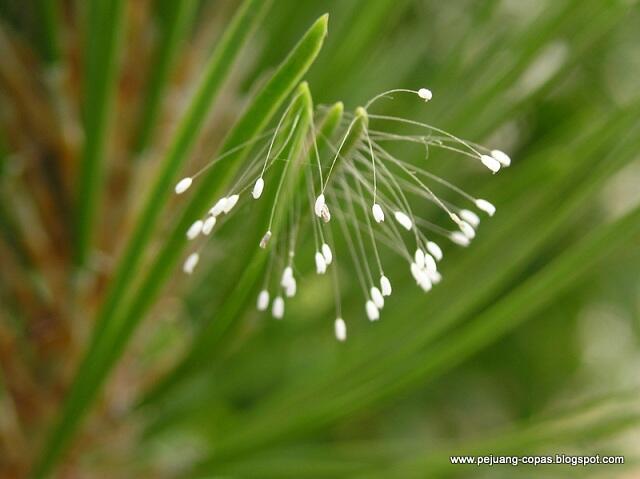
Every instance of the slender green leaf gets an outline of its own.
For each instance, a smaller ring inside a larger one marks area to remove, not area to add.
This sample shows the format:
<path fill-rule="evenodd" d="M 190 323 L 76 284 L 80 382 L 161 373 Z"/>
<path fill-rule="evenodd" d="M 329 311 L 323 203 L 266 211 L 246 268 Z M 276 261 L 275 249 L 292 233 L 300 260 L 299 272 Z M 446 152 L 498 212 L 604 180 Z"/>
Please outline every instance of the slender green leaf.
<path fill-rule="evenodd" d="M 168 2 L 166 16 L 166 21 L 162 24 L 161 38 L 154 56 L 154 60 L 152 65 L 146 90 L 146 94 L 142 108 L 138 127 L 139 131 L 134 143 L 134 153 L 138 156 L 143 153 L 152 137 L 155 126 L 160 112 L 161 100 L 167 86 L 171 69 L 174 64 L 181 45 L 187 35 L 188 29 L 196 12 L 198 4 L 197 0 L 184 0 L 180 1 Z M 188 131 L 192 135 L 196 135 L 198 131 L 197 127 L 194 131 Z M 197 101 L 209 102 L 204 97 L 200 97 Z"/>
<path fill-rule="evenodd" d="M 90 250 L 102 189 L 103 166 L 110 114 L 114 110 L 117 81 L 119 49 L 124 21 L 125 0 L 92 0 L 89 5 L 85 58 L 85 88 L 84 125 L 85 139 L 78 181 L 76 232 L 76 264 L 81 267 L 85 264 Z"/>

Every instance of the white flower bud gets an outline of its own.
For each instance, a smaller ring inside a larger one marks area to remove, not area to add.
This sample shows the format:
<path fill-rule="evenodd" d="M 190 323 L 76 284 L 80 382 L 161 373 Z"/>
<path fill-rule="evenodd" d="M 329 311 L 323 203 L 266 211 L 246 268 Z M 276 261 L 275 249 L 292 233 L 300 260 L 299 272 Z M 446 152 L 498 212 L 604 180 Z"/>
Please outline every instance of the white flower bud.
<path fill-rule="evenodd" d="M 435 260 L 431 255 L 427 253 L 424 258 L 425 264 L 424 269 L 429 272 L 430 271 L 437 271 L 437 265 Z"/>
<path fill-rule="evenodd" d="M 335 335 L 338 341 L 344 342 L 347 338 L 347 332 L 346 325 L 343 319 L 341 318 L 337 318 L 334 323 L 334 325 Z"/>
<path fill-rule="evenodd" d="M 383 296 L 390 296 L 392 292 L 392 289 L 390 281 L 387 277 L 383 275 L 380 279 L 381 289 Z"/>
<path fill-rule="evenodd" d="M 261 176 L 255 183 L 252 191 L 252 195 L 254 199 L 259 199 L 262 194 L 264 187 L 264 180 Z"/>
<path fill-rule="evenodd" d="M 208 236 L 211 232 L 217 221 L 215 216 L 209 216 L 204 222 L 202 229 L 203 234 Z"/>
<path fill-rule="evenodd" d="M 380 205 L 376 203 L 372 206 L 372 212 L 374 219 L 377 223 L 379 223 L 383 222 L 385 217 L 382 209 Z"/>
<path fill-rule="evenodd" d="M 179 195 L 183 193 L 187 190 L 188 190 L 191 185 L 193 181 L 191 177 L 185 177 L 178 182 L 175 187 L 175 193 Z"/>
<path fill-rule="evenodd" d="M 461 218 L 475 228 L 477 228 L 480 222 L 480 218 L 477 216 L 475 212 L 466 209 L 462 209 L 459 213 Z"/>
<path fill-rule="evenodd" d="M 487 155 L 481 155 L 480 158 L 482 164 L 494 173 L 498 172 L 499 171 L 501 166 L 500 162 L 491 156 Z"/>
<path fill-rule="evenodd" d="M 227 197 L 222 197 L 224 198 L 219 199 L 209 211 L 210 215 L 216 217 L 222 213 L 223 212 L 227 202 Z"/>
<path fill-rule="evenodd" d="M 331 249 L 328 244 L 324 243 L 321 248 L 322 254 L 324 257 L 326 265 L 330 265 L 332 263 L 333 257 Z"/>
<path fill-rule="evenodd" d="M 438 261 L 439 261 L 443 258 L 443 254 L 441 249 L 437 243 L 430 241 L 428 241 L 426 246 L 429 253 Z"/>
<path fill-rule="evenodd" d="M 384 306 L 384 298 L 381 292 L 376 286 L 372 286 L 370 290 L 371 298 L 374 303 L 378 309 L 382 309 Z"/>
<path fill-rule="evenodd" d="M 183 271 L 187 274 L 192 274 L 199 260 L 199 254 L 197 253 L 193 253 L 188 256 L 183 265 Z"/>
<path fill-rule="evenodd" d="M 271 231 L 267 231 L 263 236 L 259 244 L 260 248 L 265 249 L 267 246 L 271 238 L 272 234 L 272 232 Z"/>
<path fill-rule="evenodd" d="M 467 247 L 470 243 L 470 241 L 468 237 L 461 232 L 457 231 L 450 233 L 449 237 L 451 241 L 452 241 L 460 246 Z"/>
<path fill-rule="evenodd" d="M 414 257 L 414 261 L 418 266 L 420 268 L 424 268 L 425 266 L 425 254 L 423 250 L 419 248 L 415 251 Z"/>
<path fill-rule="evenodd" d="M 476 207 L 490 216 L 494 215 L 496 210 L 495 206 L 488 201 L 483 199 L 476 199 L 475 202 Z"/>
<path fill-rule="evenodd" d="M 458 225 L 460 229 L 465 236 L 470 239 L 474 238 L 476 233 L 474 229 L 470 224 L 465 221 L 461 221 Z"/>
<path fill-rule="evenodd" d="M 365 307 L 367 316 L 370 321 L 375 321 L 379 319 L 380 315 L 379 316 L 379 311 L 375 304 L 371 300 L 367 300 Z"/>
<path fill-rule="evenodd" d="M 281 296 L 277 296 L 274 300 L 272 306 L 272 316 L 276 319 L 283 319 L 285 307 L 284 300 Z"/>
<path fill-rule="evenodd" d="M 237 203 L 239 199 L 239 195 L 235 194 L 227 198 L 225 203 L 224 205 L 223 212 L 226 214 L 230 212 L 235 206 Z"/>
<path fill-rule="evenodd" d="M 317 217 L 322 217 L 325 204 L 325 198 L 324 194 L 320 194 L 316 199 L 314 207 L 314 211 Z"/>
<path fill-rule="evenodd" d="M 511 160 L 509 156 L 505 153 L 500 150 L 492 150 L 490 154 L 494 158 L 503 166 L 506 167 L 510 166 L 511 162 Z"/>
<path fill-rule="evenodd" d="M 317 274 L 323 274 L 326 272 L 327 266 L 324 256 L 320 252 L 316 252 L 315 255 L 315 261 Z"/>
<path fill-rule="evenodd" d="M 202 232 L 204 223 L 202 220 L 196 220 L 190 227 L 187 232 L 187 237 L 190 241 L 194 239 Z"/>
<path fill-rule="evenodd" d="M 418 90 L 418 96 L 426 102 L 432 99 L 432 93 L 429 89 L 425 88 L 422 88 Z"/>
<path fill-rule="evenodd" d="M 267 290 L 263 290 L 259 293 L 257 301 L 257 309 L 260 311 L 265 311 L 267 308 L 269 304 L 269 293 Z"/>
<path fill-rule="evenodd" d="M 285 287 L 285 295 L 289 298 L 290 298 L 294 297 L 297 291 L 297 283 L 294 277 L 291 277 L 286 286 Z"/>
<path fill-rule="evenodd" d="M 412 221 L 405 213 L 398 211 L 394 213 L 394 214 L 396 221 L 407 230 L 411 230 L 412 226 Z"/>
<path fill-rule="evenodd" d="M 281 286 L 286 288 L 289 283 L 293 278 L 293 270 L 291 266 L 287 266 L 283 271 L 280 284 L 281 284 Z"/>

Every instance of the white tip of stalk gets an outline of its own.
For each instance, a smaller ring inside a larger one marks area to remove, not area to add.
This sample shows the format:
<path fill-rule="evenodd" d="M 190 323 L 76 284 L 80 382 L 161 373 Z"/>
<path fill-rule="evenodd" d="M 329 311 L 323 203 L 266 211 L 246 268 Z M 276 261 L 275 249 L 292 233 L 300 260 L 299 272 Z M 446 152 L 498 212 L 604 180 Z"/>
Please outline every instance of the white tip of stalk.
<path fill-rule="evenodd" d="M 429 292 L 432 288 L 432 283 L 430 279 L 429 274 L 425 271 L 423 271 L 419 279 L 418 284 L 420 287 L 424 292 Z"/>
<path fill-rule="evenodd" d="M 441 249 L 439 245 L 437 243 L 430 241 L 428 241 L 426 247 L 427 247 L 427 251 L 438 261 L 439 261 L 443 258 L 443 254 Z"/>
<path fill-rule="evenodd" d="M 398 211 L 394 213 L 394 214 L 396 221 L 407 230 L 411 230 L 411 229 L 413 225 L 411 220 L 405 213 Z"/>
<path fill-rule="evenodd" d="M 261 249 L 265 249 L 267 246 L 271 238 L 272 234 L 272 232 L 271 231 L 267 231 L 263 236 L 260 241 L 259 245 Z"/>
<path fill-rule="evenodd" d="M 418 248 L 415 252 L 414 257 L 414 261 L 418 266 L 420 268 L 424 268 L 425 266 L 425 255 L 424 251 L 420 248 Z"/>
<path fill-rule="evenodd" d="M 370 321 L 374 321 L 378 320 L 380 316 L 379 311 L 375 304 L 372 300 L 367 300 L 365 306 L 367 316 Z"/>
<path fill-rule="evenodd" d="M 381 292 L 376 286 L 372 286 L 370 290 L 370 292 L 371 298 L 374 303 L 378 309 L 382 309 L 384 306 L 384 298 Z"/>
<path fill-rule="evenodd" d="M 315 260 L 316 270 L 317 274 L 323 274 L 326 272 L 327 266 L 325 258 L 322 253 L 316 251 L 315 256 Z"/>
<path fill-rule="evenodd" d="M 461 221 L 458 226 L 463 234 L 470 240 L 474 238 L 476 233 L 474 229 L 470 224 L 465 221 Z"/>
<path fill-rule="evenodd" d="M 211 232 L 217 221 L 215 216 L 209 216 L 204 222 L 202 229 L 202 233 L 205 235 L 209 235 Z"/>
<path fill-rule="evenodd" d="M 380 279 L 381 291 L 383 296 L 390 296 L 392 292 L 392 289 L 390 281 L 387 277 L 383 275 Z"/>
<path fill-rule="evenodd" d="M 498 161 L 502 166 L 506 167 L 510 166 L 511 162 L 510 158 L 507 154 L 500 150 L 491 150 L 490 155 Z"/>
<path fill-rule="evenodd" d="M 262 194 L 264 187 L 264 180 L 261 176 L 255 183 L 252 191 L 252 195 L 254 199 L 259 199 Z"/>
<path fill-rule="evenodd" d="M 330 221 L 331 217 L 330 211 L 327 205 L 325 203 L 322 208 L 321 215 L 321 217 L 324 223 L 328 223 Z"/>
<path fill-rule="evenodd" d="M 341 342 L 344 342 L 347 338 L 347 333 L 346 324 L 342 318 L 337 318 L 334 323 L 334 328 L 336 339 Z"/>
<path fill-rule="evenodd" d="M 285 295 L 289 298 L 290 298 L 294 297 L 297 291 L 297 284 L 296 279 L 292 277 L 288 282 L 285 288 Z"/>
<path fill-rule="evenodd" d="M 324 243 L 321 247 L 322 254 L 324 257 L 326 265 L 330 265 L 332 262 L 333 258 L 332 251 L 328 244 Z"/>
<path fill-rule="evenodd" d="M 226 214 L 230 212 L 236 205 L 237 204 L 239 199 L 239 195 L 235 194 L 227 198 L 223 208 L 223 212 Z"/>
<path fill-rule="evenodd" d="M 435 260 L 429 253 L 425 254 L 425 267 L 424 267 L 427 272 L 432 272 L 437 271 L 437 265 Z"/>
<path fill-rule="evenodd" d="M 227 197 L 222 197 L 224 198 L 219 199 L 209 211 L 210 215 L 216 217 L 221 214 L 224 210 L 227 202 Z"/>
<path fill-rule="evenodd" d="M 427 274 L 429 278 L 434 285 L 440 283 L 442 279 L 442 278 L 441 274 L 437 271 L 433 271 L 427 270 Z"/>
<path fill-rule="evenodd" d="M 414 262 L 410 264 L 410 269 L 412 276 L 416 282 L 420 282 L 420 277 L 422 273 L 422 270 L 419 265 Z"/>
<path fill-rule="evenodd" d="M 455 243 L 460 246 L 466 247 L 469 246 L 470 242 L 469 238 L 461 232 L 457 231 L 450 233 L 449 237 L 451 241 Z"/>
<path fill-rule="evenodd" d="M 187 274 L 192 274 L 199 260 L 199 254 L 197 253 L 193 253 L 188 256 L 183 265 L 183 271 Z"/>
<path fill-rule="evenodd" d="M 420 88 L 418 91 L 418 96 L 426 102 L 432 99 L 432 91 L 426 88 Z"/>
<path fill-rule="evenodd" d="M 459 213 L 460 217 L 465 221 L 475 228 L 477 228 L 478 227 L 480 223 L 480 219 L 476 213 L 470 210 L 464 209 L 463 209 L 459 211 Z"/>
<path fill-rule="evenodd" d="M 501 166 L 500 162 L 496 159 L 489 155 L 481 155 L 480 160 L 485 167 L 486 167 L 494 173 L 498 172 L 500 170 Z"/>
<path fill-rule="evenodd" d="M 192 184 L 193 180 L 191 177 L 186 177 L 182 179 L 175 185 L 175 193 L 179 195 L 187 191 Z"/>
<path fill-rule="evenodd" d="M 488 201 L 483 199 L 476 199 L 475 202 L 476 207 L 490 216 L 494 216 L 496 209 L 494 205 Z"/>
<path fill-rule="evenodd" d="M 282 319 L 284 315 L 285 305 L 284 300 L 281 296 L 277 296 L 274 300 L 272 306 L 272 316 L 276 319 Z"/>
<path fill-rule="evenodd" d="M 269 302 L 269 292 L 266 290 L 262 290 L 259 294 L 257 300 L 257 309 L 260 311 L 264 311 L 268 308 Z"/>
<path fill-rule="evenodd" d="M 384 213 L 381 206 L 379 204 L 375 203 L 372 207 L 372 212 L 374 219 L 377 223 L 380 223 L 384 221 L 385 217 Z"/>
<path fill-rule="evenodd" d="M 291 266 L 287 266 L 283 271 L 280 284 L 281 284 L 281 286 L 286 288 L 289 283 L 293 278 L 293 270 Z"/>
<path fill-rule="evenodd" d="M 202 232 L 204 223 L 202 220 L 197 220 L 191 225 L 187 231 L 186 235 L 189 240 L 193 240 L 194 239 Z"/>
<path fill-rule="evenodd" d="M 314 206 L 314 211 L 316 215 L 317 216 L 322 218 L 325 205 L 325 198 L 324 194 L 320 194 L 316 199 Z"/>

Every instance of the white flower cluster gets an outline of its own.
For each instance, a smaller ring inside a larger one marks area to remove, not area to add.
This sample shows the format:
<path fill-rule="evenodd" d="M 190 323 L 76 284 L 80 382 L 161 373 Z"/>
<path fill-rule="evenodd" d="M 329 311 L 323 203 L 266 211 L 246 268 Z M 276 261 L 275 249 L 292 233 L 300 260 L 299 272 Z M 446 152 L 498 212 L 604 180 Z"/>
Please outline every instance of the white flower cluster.
<path fill-rule="evenodd" d="M 334 284 L 336 303 L 335 337 L 341 342 L 347 339 L 347 327 L 342 315 L 338 282 L 341 273 L 354 273 L 363 291 L 365 316 L 371 321 L 378 321 L 386 300 L 392 293 L 391 282 L 383 270 L 380 250 L 383 245 L 408 260 L 410 273 L 421 290 L 428 292 L 443 279 L 437 265 L 443 258 L 443 250 L 434 240 L 437 235 L 465 248 L 475 238 L 481 219 L 474 209 L 492 217 L 497 209 L 486 199 L 476 198 L 417 164 L 398 159 L 385 145 L 394 142 L 418 143 L 428 148 L 437 148 L 475 160 L 494 173 L 511 164 L 510 156 L 499 150 L 490 150 L 458 138 L 433 126 L 399 117 L 370 114 L 370 108 L 378 100 L 399 92 L 408 92 L 427 102 L 434 97 L 429 89 L 416 90 L 393 89 L 375 97 L 353 115 L 345 116 L 342 125 L 342 139 L 337 146 L 327 141 L 331 162 L 323 162 L 318 153 L 317 138 L 313 128 L 306 153 L 315 152 L 317 172 L 310 161 L 306 161 L 307 196 L 283 207 L 290 210 L 287 228 L 281 228 L 281 237 L 273 245 L 273 218 L 279 198 L 280 187 L 273 199 L 271 222 L 259 245 L 270 255 L 264 286 L 259 293 L 256 306 L 259 311 L 271 310 L 273 318 L 282 319 L 285 313 L 285 300 L 295 296 L 299 287 L 295 276 L 296 240 L 302 227 L 311 227 L 316 244 L 312 262 L 318 275 L 328 275 Z M 253 200 L 260 200 L 265 190 L 265 177 L 291 138 L 291 132 L 283 132 L 284 120 L 290 109 L 291 104 L 271 134 L 271 140 L 248 166 L 229 194 L 216 202 L 205 217 L 194 222 L 186 232 L 188 240 L 210 235 L 219 218 L 230 213 L 239 202 L 242 192 L 250 189 Z M 418 134 L 393 134 L 369 127 L 369 122 L 392 123 L 420 130 Z M 426 205 L 433 205 L 453 226 L 453 230 L 422 217 Z M 354 268 L 338 269 L 334 252 L 337 246 L 344 246 Z M 188 274 L 192 274 L 201 258 L 197 250 L 186 258 L 182 269 Z M 355 144 L 347 150 L 344 146 L 347 138 L 359 120 L 363 127 Z M 192 185 L 197 175 L 181 179 L 175 186 L 175 194 L 184 194 Z M 280 267 L 282 272 L 276 286 L 272 285 L 272 273 Z M 277 139 L 280 146 L 280 152 L 272 152 Z M 308 215 L 304 215 L 304 203 L 308 203 Z M 331 225 L 337 222 L 338 231 L 334 232 Z M 456 205 L 456 198 L 467 205 Z M 286 171 L 286 167 L 280 179 L 281 186 Z M 270 290 L 276 291 L 272 302 Z M 290 131 L 298 124 L 296 118 Z"/>

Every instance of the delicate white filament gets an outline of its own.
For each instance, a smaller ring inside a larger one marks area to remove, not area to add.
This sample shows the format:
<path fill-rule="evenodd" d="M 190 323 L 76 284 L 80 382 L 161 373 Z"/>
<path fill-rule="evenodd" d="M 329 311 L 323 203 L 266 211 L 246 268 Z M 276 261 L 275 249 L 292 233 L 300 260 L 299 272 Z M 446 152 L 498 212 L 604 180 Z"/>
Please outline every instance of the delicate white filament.
<path fill-rule="evenodd" d="M 380 316 L 378 308 L 376 306 L 373 301 L 369 300 L 367 300 L 365 306 L 367 316 L 370 321 L 374 321 L 378 320 Z"/>
<path fill-rule="evenodd" d="M 268 308 L 269 302 L 269 293 L 267 290 L 263 290 L 259 293 L 257 301 L 257 309 L 260 311 L 264 311 Z"/>
<path fill-rule="evenodd" d="M 284 313 L 285 305 L 284 300 L 281 296 L 277 296 L 274 300 L 272 306 L 272 316 L 276 319 L 282 319 L 284 315 Z"/>
<path fill-rule="evenodd" d="M 470 244 L 470 239 L 461 232 L 457 231 L 450 233 L 449 237 L 453 242 L 461 246 L 466 247 Z"/>
<path fill-rule="evenodd" d="M 371 298 L 374 303 L 378 309 L 382 309 L 384 306 L 384 298 L 380 290 L 375 286 L 373 286 L 370 290 Z"/>
<path fill-rule="evenodd" d="M 347 338 L 347 332 L 346 325 L 343 319 L 341 318 L 337 318 L 334 323 L 334 325 L 335 335 L 338 341 L 344 342 Z"/>
<path fill-rule="evenodd" d="M 492 157 L 496 159 L 502 166 L 506 167 L 510 166 L 511 162 L 510 158 L 507 154 L 500 150 L 492 150 L 490 153 Z"/>
<path fill-rule="evenodd" d="M 482 164 L 494 173 L 495 173 L 500 170 L 501 166 L 500 162 L 496 159 L 491 156 L 487 155 L 481 155 L 480 158 Z"/>
<path fill-rule="evenodd" d="M 437 243 L 430 241 L 428 241 L 426 247 L 427 247 L 427 251 L 438 261 L 439 261 L 443 258 L 443 254 L 441 249 L 439 245 Z"/>
<path fill-rule="evenodd" d="M 327 266 L 325 258 L 322 253 L 316 251 L 315 256 L 315 261 L 317 274 L 323 274 L 326 272 Z"/>
<path fill-rule="evenodd" d="M 187 237 L 190 241 L 194 239 L 202 232 L 204 223 L 202 220 L 196 220 L 190 227 L 187 232 Z"/>
<path fill-rule="evenodd" d="M 479 226 L 480 222 L 480 218 L 477 216 L 475 212 L 465 209 L 463 209 L 459 211 L 459 213 L 460 217 L 476 229 Z"/>
<path fill-rule="evenodd" d="M 428 101 L 432 99 L 432 91 L 426 88 L 422 88 L 418 90 L 418 96 L 422 99 L 426 101 Z"/>
<path fill-rule="evenodd" d="M 202 229 L 203 234 L 208 236 L 211 232 L 217 221 L 215 216 L 209 216 L 204 222 Z"/>
<path fill-rule="evenodd" d="M 333 258 L 332 251 L 328 244 L 324 243 L 321 247 L 322 254 L 324 258 L 326 265 L 330 265 L 332 262 Z"/>
<path fill-rule="evenodd" d="M 470 224 L 465 221 L 461 221 L 459 224 L 460 229 L 465 236 L 470 239 L 474 238 L 476 233 L 474 229 Z"/>
<path fill-rule="evenodd" d="M 252 195 L 254 199 L 259 199 L 262 194 L 264 187 L 264 180 L 261 176 L 255 183 L 252 191 Z"/>
<path fill-rule="evenodd" d="M 199 254 L 197 253 L 193 253 L 188 256 L 183 265 L 183 271 L 187 274 L 192 274 L 199 260 Z"/>
<path fill-rule="evenodd" d="M 376 203 L 372 205 L 372 212 L 374 219 L 377 223 L 379 223 L 383 222 L 385 218 L 384 213 L 380 205 Z"/>
<path fill-rule="evenodd" d="M 194 180 L 190 177 L 186 177 L 182 179 L 175 185 L 175 193 L 179 195 L 183 193 L 187 190 L 188 190 Z"/>
<path fill-rule="evenodd" d="M 483 199 L 476 199 L 475 202 L 476 207 L 490 216 L 494 216 L 496 209 L 494 205 L 488 201 Z"/>
<path fill-rule="evenodd" d="M 412 226 L 412 221 L 405 213 L 398 211 L 394 213 L 395 218 L 399 224 L 405 228 L 407 230 L 411 230 Z"/>
<path fill-rule="evenodd" d="M 224 198 L 219 199 L 209 211 L 210 215 L 211 215 L 215 217 L 221 214 L 224 210 L 227 202 L 227 197 L 222 197 Z"/>
<path fill-rule="evenodd" d="M 239 200 L 239 196 L 240 195 L 236 194 L 227 198 L 223 208 L 223 212 L 226 214 L 230 212 L 235 206 Z"/>
<path fill-rule="evenodd" d="M 323 216 L 323 210 L 325 206 L 325 198 L 324 194 L 320 194 L 316 199 L 314 207 L 314 211 L 316 215 L 316 216 L 321 217 Z"/>
<path fill-rule="evenodd" d="M 380 279 L 381 291 L 384 297 L 385 296 L 390 296 L 392 292 L 392 289 L 390 281 L 387 277 L 383 275 Z"/>

